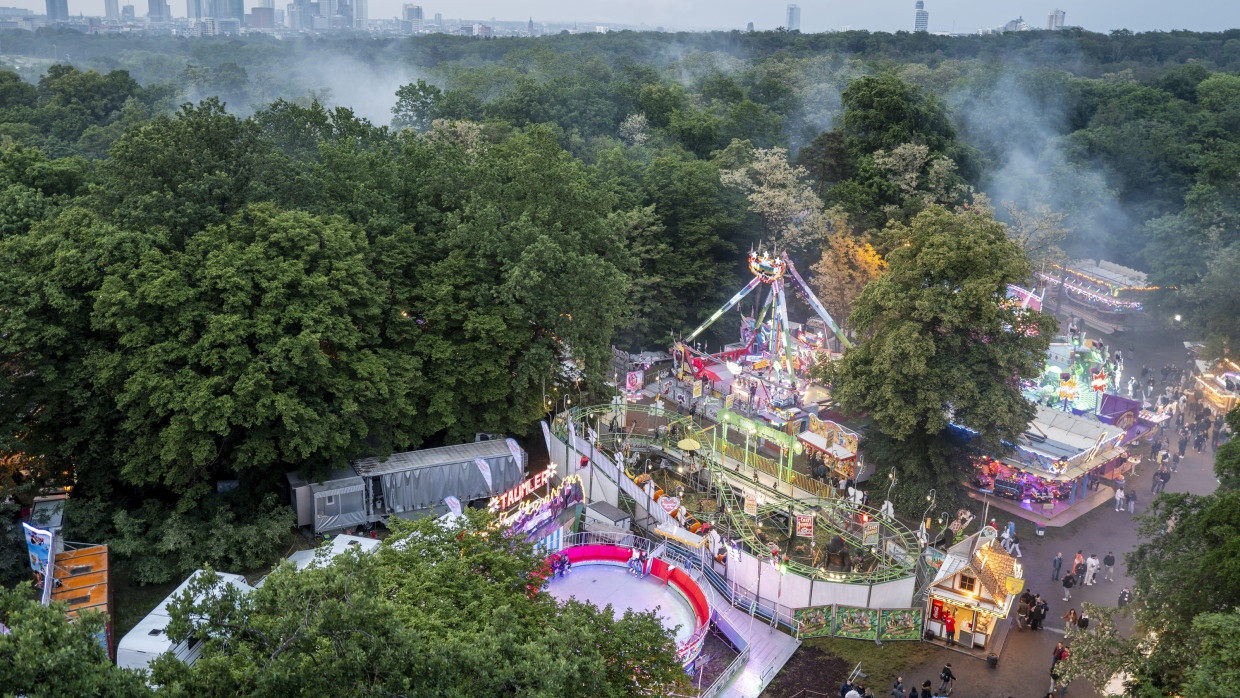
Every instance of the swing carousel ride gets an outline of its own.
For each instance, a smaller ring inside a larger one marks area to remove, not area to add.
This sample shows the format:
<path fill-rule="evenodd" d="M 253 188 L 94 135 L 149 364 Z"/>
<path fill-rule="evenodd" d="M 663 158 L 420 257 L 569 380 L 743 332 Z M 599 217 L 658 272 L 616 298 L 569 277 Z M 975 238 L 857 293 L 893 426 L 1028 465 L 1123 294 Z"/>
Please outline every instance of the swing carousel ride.
<path fill-rule="evenodd" d="M 851 343 L 799 273 L 787 253 L 759 250 L 749 252 L 748 267 L 754 278 L 691 333 L 676 343 L 672 353 L 682 374 L 717 385 L 722 384 L 756 410 L 786 408 L 799 403 L 808 384 L 806 375 L 819 353 L 851 347 Z M 740 342 L 726 345 L 719 353 L 708 353 L 695 346 L 694 340 L 734 307 L 741 311 Z M 815 315 L 804 325 L 789 321 L 786 288 L 790 285 Z M 741 302 L 755 290 L 759 292 L 751 314 L 746 314 Z M 833 335 L 836 346 L 832 346 L 828 331 Z"/>

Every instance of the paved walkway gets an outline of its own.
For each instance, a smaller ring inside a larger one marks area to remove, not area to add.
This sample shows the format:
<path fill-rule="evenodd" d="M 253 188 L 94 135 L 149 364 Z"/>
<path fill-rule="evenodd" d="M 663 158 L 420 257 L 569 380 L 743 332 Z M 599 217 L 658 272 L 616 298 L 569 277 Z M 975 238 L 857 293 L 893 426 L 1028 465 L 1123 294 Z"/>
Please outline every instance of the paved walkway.
<path fill-rule="evenodd" d="M 744 636 L 750 644 L 749 660 L 744 668 L 720 694 L 732 698 L 757 698 L 780 670 L 800 645 L 798 641 L 779 629 L 771 627 L 760 618 L 755 619 L 739 609 L 726 604 L 719 604 L 716 608 L 717 613 L 724 616 L 729 623 Z"/>

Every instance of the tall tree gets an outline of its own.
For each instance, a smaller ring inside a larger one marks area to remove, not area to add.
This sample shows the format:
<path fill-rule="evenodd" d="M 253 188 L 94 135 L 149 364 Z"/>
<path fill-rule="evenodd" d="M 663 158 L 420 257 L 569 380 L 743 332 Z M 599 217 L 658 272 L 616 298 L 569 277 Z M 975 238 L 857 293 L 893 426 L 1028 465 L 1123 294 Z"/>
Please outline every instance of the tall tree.
<path fill-rule="evenodd" d="M 65 606 L 60 603 L 42 606 L 28 583 L 12 588 L 0 588 L 0 623 L 8 630 L 0 634 L 0 674 L 3 678 L 2 693 L 15 696 L 45 696 L 51 698 L 83 696 L 144 696 L 152 693 L 137 673 L 117 668 L 110 660 L 99 641 L 105 622 L 103 615 L 92 611 L 80 614 L 72 621 L 67 619 Z"/>
<path fill-rule="evenodd" d="M 831 385 L 833 397 L 850 411 L 868 413 L 881 433 L 917 453 L 932 454 L 950 439 L 948 424 L 959 424 L 975 432 L 972 447 L 1000 453 L 1026 429 L 1035 409 L 1020 393 L 1019 377 L 1038 375 L 1056 324 L 1051 316 L 1005 307 L 1006 285 L 1026 280 L 1030 268 L 1021 250 L 1007 238 L 1003 226 L 985 209 L 949 211 L 936 205 L 917 215 L 909 224 L 893 224 L 884 233 L 889 248 L 886 273 L 867 286 L 856 301 L 849 322 L 862 340 L 837 363 L 824 363 L 823 376 Z M 928 464 L 924 455 L 903 464 L 912 480 L 934 481 L 949 482 L 958 479 L 963 459 Z"/>

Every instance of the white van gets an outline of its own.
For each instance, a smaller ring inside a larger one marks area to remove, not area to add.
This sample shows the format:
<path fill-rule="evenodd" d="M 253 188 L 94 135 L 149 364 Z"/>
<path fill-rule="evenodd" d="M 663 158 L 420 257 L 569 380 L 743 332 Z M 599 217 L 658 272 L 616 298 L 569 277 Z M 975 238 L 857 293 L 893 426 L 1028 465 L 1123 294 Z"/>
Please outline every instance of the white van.
<path fill-rule="evenodd" d="M 189 577 L 121 639 L 117 647 L 116 662 L 119 668 L 147 670 L 156 657 L 170 651 L 177 659 L 192 665 L 201 655 L 201 638 L 192 637 L 184 642 L 174 644 L 165 632 L 170 621 L 168 608 L 174 599 L 185 591 L 192 579 L 203 571 L 199 570 Z M 240 574 L 215 573 L 226 584 L 247 593 L 253 589 Z"/>

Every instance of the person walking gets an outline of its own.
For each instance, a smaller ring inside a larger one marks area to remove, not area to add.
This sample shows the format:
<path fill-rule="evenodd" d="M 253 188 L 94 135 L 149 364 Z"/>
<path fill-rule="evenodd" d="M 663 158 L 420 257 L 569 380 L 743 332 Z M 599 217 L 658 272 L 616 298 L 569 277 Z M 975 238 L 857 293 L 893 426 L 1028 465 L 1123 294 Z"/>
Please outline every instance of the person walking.
<path fill-rule="evenodd" d="M 1173 453 L 1171 457 L 1171 464 L 1170 469 L 1173 473 L 1178 471 L 1178 466 L 1182 457 L 1181 453 Z"/>
<path fill-rule="evenodd" d="M 1116 487 L 1114 498 L 1116 512 L 1121 512 L 1124 508 L 1125 502 L 1124 491 L 1123 487 Z"/>
<path fill-rule="evenodd" d="M 1022 557 L 1019 537 L 1014 533 L 1009 540 L 1008 552 L 1014 557 L 1018 559 Z"/>
<path fill-rule="evenodd" d="M 1113 552 L 1109 551 L 1102 560 L 1103 568 L 1103 576 L 1104 580 L 1114 582 L 1114 568 L 1116 560 Z"/>
<path fill-rule="evenodd" d="M 1061 569 L 1063 564 L 1063 557 L 1062 552 L 1059 552 L 1052 561 L 1052 581 L 1059 581 Z"/>
<path fill-rule="evenodd" d="M 1126 496 L 1126 504 L 1128 513 L 1132 514 L 1135 513 L 1135 509 L 1137 497 L 1134 490 L 1128 489 Z"/>
<path fill-rule="evenodd" d="M 1072 597 L 1071 590 L 1076 584 L 1076 578 L 1074 572 L 1070 571 L 1062 578 L 1062 585 L 1064 592 L 1063 602 L 1069 601 Z"/>
<path fill-rule="evenodd" d="M 1087 586 L 1092 586 L 1095 582 L 1095 578 L 1099 563 L 1097 556 L 1091 553 L 1090 557 L 1086 560 L 1086 573 L 1084 583 Z"/>
<path fill-rule="evenodd" d="M 933 698 L 932 685 L 930 680 L 925 680 L 922 685 L 920 698 Z"/>
<path fill-rule="evenodd" d="M 942 670 L 940 674 L 941 681 L 937 695 L 942 696 L 950 695 L 952 684 L 957 678 L 953 673 L 951 663 L 947 663 Z"/>
<path fill-rule="evenodd" d="M 1023 625 L 1026 621 L 1031 607 L 1028 590 L 1020 596 L 1016 611 L 1012 617 L 1012 625 L 1015 625 L 1019 633 L 1023 630 Z"/>
<path fill-rule="evenodd" d="M 1065 622 L 1064 627 L 1065 627 L 1064 632 L 1065 638 L 1069 637 L 1072 631 L 1076 629 L 1079 616 L 1074 608 L 1070 608 L 1063 618 Z"/>

